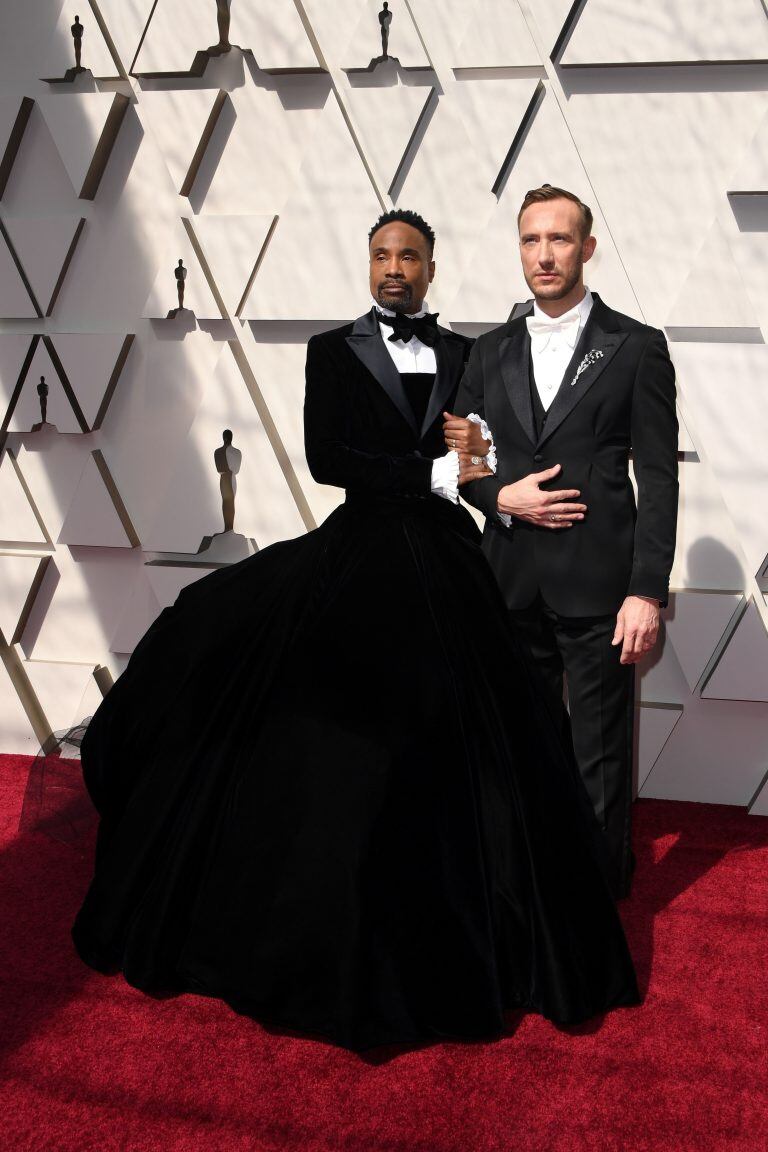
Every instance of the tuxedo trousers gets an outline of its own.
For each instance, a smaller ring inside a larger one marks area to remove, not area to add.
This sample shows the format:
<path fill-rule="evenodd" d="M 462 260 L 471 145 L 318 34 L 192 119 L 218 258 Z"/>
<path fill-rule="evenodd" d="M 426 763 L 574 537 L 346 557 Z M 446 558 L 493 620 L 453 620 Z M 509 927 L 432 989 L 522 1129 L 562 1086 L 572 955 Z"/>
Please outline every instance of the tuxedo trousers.
<path fill-rule="evenodd" d="M 562 716 L 563 675 L 567 690 L 571 735 L 579 770 L 607 841 L 614 872 L 614 889 L 616 896 L 628 895 L 633 863 L 631 840 L 632 767 L 634 715 L 634 665 L 620 664 L 621 645 L 611 646 L 617 616 L 565 617 L 553 611 L 539 595 L 529 607 L 509 611 L 512 625 L 543 681 L 555 716 Z"/>

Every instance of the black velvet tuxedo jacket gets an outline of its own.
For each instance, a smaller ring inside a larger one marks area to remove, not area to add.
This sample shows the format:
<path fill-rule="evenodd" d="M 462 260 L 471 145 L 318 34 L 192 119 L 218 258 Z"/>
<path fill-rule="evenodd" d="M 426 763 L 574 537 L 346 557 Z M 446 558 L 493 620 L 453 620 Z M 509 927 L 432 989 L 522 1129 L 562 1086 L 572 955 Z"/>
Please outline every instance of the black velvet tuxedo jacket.
<path fill-rule="evenodd" d="M 645 595 L 666 602 L 675 546 L 678 492 L 675 378 L 663 333 L 608 308 L 595 293 L 594 304 L 539 437 L 536 433 L 531 396 L 531 356 L 525 313 L 476 340 L 457 398 L 456 413 L 462 416 L 474 411 L 485 417 L 496 443 L 498 474 L 466 485 L 461 494 L 486 515 L 483 547 L 510 608 L 527 608 L 539 592 L 553 611 L 568 617 L 606 615 L 617 611 L 626 595 Z M 502 486 L 559 463 L 563 472 L 545 485 L 548 490 L 578 489 L 588 509 L 584 520 L 569 529 L 545 529 L 514 518 L 509 529 L 497 517 L 497 497 Z M 590 350 L 602 353 L 572 382 L 583 359 Z M 637 504 L 627 468 L 631 451 L 638 491 Z"/>
<path fill-rule="evenodd" d="M 310 338 L 307 350 L 304 418 L 306 458 L 316 482 L 344 487 L 348 493 L 411 498 L 430 498 L 432 460 L 447 453 L 442 432 L 442 411 L 451 409 L 473 342 L 440 327 L 441 338 L 435 346 L 437 366 L 435 379 L 423 424 L 418 428 L 393 360 L 384 345 L 373 310 L 352 323 Z"/>

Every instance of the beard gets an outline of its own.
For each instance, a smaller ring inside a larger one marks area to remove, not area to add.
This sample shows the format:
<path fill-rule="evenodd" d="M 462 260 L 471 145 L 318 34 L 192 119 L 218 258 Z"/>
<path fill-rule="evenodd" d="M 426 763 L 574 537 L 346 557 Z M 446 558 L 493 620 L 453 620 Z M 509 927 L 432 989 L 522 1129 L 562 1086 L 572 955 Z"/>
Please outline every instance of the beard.
<path fill-rule="evenodd" d="M 376 287 L 376 300 L 382 307 L 387 308 L 397 313 L 408 314 L 414 311 L 413 304 L 413 287 L 405 282 L 398 282 L 398 286 L 403 291 L 393 298 L 387 295 L 387 286 L 384 282 Z"/>
<path fill-rule="evenodd" d="M 583 262 L 579 261 L 577 265 L 567 274 L 557 267 L 552 271 L 563 278 L 556 283 L 540 284 L 536 279 L 536 273 L 525 275 L 526 283 L 536 299 L 557 300 L 567 296 L 578 283 L 582 273 Z"/>

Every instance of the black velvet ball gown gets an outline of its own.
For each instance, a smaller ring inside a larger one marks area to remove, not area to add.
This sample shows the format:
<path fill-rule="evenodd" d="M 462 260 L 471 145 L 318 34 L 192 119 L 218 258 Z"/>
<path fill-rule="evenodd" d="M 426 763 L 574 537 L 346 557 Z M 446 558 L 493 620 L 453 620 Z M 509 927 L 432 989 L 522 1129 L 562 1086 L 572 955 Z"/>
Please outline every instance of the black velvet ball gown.
<path fill-rule="evenodd" d="M 81 748 L 86 783 L 101 817 L 94 876 L 72 933 L 84 962 L 102 971 L 121 969 L 129 983 L 152 993 L 188 991 L 211 995 L 262 1021 L 323 1036 L 354 1050 L 389 1042 L 499 1036 L 507 1009 L 532 1010 L 567 1025 L 639 999 L 633 967 L 602 869 L 600 833 L 572 762 L 507 628 L 505 609 L 469 513 L 428 491 L 432 457 L 443 453 L 439 412 L 451 402 L 464 351 L 445 333 L 430 405 L 420 426 L 400 411 L 405 389 L 394 397 L 360 361 L 352 326 L 310 341 L 305 419 L 308 460 L 317 479 L 347 486 L 347 501 L 317 529 L 211 574 L 189 587 L 152 625 L 92 721 Z"/>

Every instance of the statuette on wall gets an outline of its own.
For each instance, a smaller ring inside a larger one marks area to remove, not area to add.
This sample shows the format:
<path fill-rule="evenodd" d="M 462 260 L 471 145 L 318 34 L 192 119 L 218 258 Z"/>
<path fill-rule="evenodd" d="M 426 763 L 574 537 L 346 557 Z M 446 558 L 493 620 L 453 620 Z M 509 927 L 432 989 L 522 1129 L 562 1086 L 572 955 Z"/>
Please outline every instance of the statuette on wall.
<path fill-rule="evenodd" d="M 31 431 L 35 432 L 45 430 L 55 430 L 55 426 L 47 422 L 47 403 L 49 392 L 49 387 L 45 380 L 45 376 L 41 375 L 40 380 L 37 386 L 37 392 L 40 404 L 41 416 L 41 421 L 32 425 Z"/>
<path fill-rule="evenodd" d="M 372 58 L 366 66 L 345 66 L 345 71 L 351 74 L 358 73 L 371 73 L 381 66 L 394 72 L 399 71 L 403 66 L 399 57 L 390 53 L 391 33 L 395 16 L 395 12 L 390 8 L 389 0 L 383 0 L 382 6 L 377 12 L 375 8 L 369 8 L 358 33 L 356 33 L 354 46 L 347 50 L 355 57 L 364 52 L 368 41 L 374 12 L 377 20 L 380 39 L 380 53 Z M 398 30 L 396 43 L 412 57 L 414 56 L 414 43 L 408 48 L 408 32 L 409 28 L 413 39 L 416 34 L 412 24 L 408 23 L 409 17 L 398 12 L 398 21 L 406 20 L 405 24 L 397 23 Z M 423 64 L 413 64 L 409 67 L 417 68 L 430 66 L 422 47 L 416 49 L 416 55 L 423 57 Z"/>
<path fill-rule="evenodd" d="M 216 0 L 216 13 L 219 38 L 218 43 L 214 44 L 197 54 L 191 69 L 192 75 L 202 75 L 208 60 L 214 58 L 225 55 L 238 45 L 232 45 L 229 38 L 231 19 L 231 0 Z"/>
<path fill-rule="evenodd" d="M 219 476 L 219 484 L 222 502 L 223 530 L 203 539 L 197 554 L 208 563 L 234 563 L 256 552 L 255 542 L 234 530 L 235 500 L 237 485 L 236 478 L 242 464 L 242 452 L 233 446 L 233 432 L 226 428 L 222 434 L 222 444 L 214 451 L 214 463 Z"/>
<path fill-rule="evenodd" d="M 188 269 L 184 266 L 182 258 L 179 258 L 178 262 L 174 269 L 174 274 L 177 292 L 178 306 L 168 312 L 168 318 L 174 318 L 181 312 L 188 311 L 184 306 L 185 282 L 188 273 Z"/>
<path fill-rule="evenodd" d="M 75 15 L 75 21 L 71 27 L 71 31 L 74 43 L 75 59 L 75 72 L 81 72 L 85 70 L 81 67 L 82 44 L 84 31 L 84 27 L 79 18 L 79 15 Z"/>
<path fill-rule="evenodd" d="M 240 469 L 242 458 L 242 453 L 232 445 L 233 435 L 232 431 L 228 429 L 222 433 L 223 444 L 215 450 L 214 456 L 215 464 L 220 476 L 220 488 L 222 499 L 222 512 L 224 523 L 224 532 L 232 532 L 234 525 L 236 482 L 236 476 Z"/>
<path fill-rule="evenodd" d="M 387 0 L 384 0 L 383 7 L 378 15 L 378 19 L 381 31 L 382 54 L 380 58 L 383 62 L 389 59 L 388 53 L 389 33 L 390 26 L 392 22 L 393 15 L 389 8 Z"/>
<path fill-rule="evenodd" d="M 58 77 L 44 78 L 46 82 L 54 84 L 71 83 L 79 76 L 88 71 L 82 64 L 82 50 L 85 28 L 78 15 L 74 15 L 74 23 L 69 27 L 73 42 L 75 65 L 67 68 L 63 76 Z"/>
<path fill-rule="evenodd" d="M 219 33 L 219 42 L 218 47 L 221 52 L 226 52 L 231 49 L 231 45 L 229 41 L 230 17 L 231 0 L 216 0 L 218 29 Z"/>

